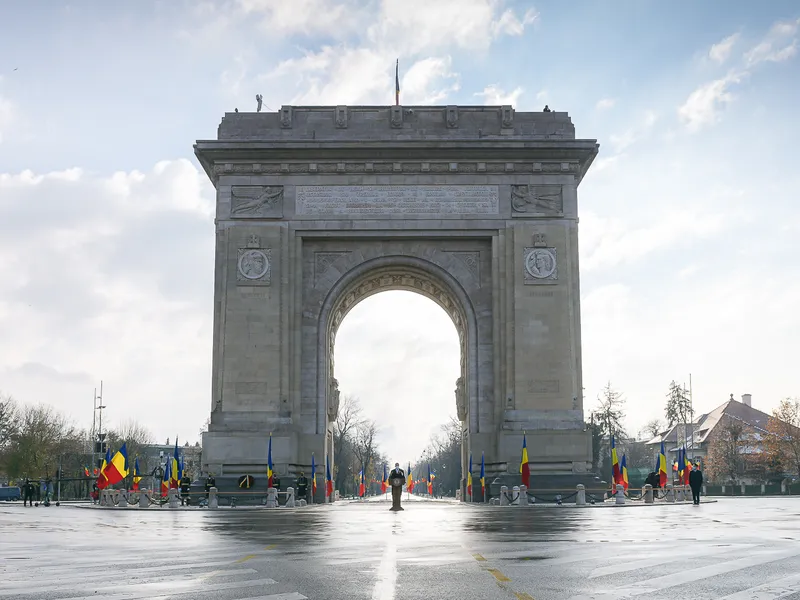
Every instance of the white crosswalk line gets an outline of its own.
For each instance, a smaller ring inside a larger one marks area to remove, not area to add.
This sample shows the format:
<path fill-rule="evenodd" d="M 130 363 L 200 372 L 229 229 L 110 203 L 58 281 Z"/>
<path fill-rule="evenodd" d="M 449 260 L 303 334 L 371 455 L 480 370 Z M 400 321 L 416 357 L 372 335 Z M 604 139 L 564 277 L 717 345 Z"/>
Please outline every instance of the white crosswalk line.
<path fill-rule="evenodd" d="M 776 600 L 795 593 L 800 592 L 800 574 L 795 574 L 790 576 L 764 584 L 747 589 L 718 599 L 719 600 Z"/>
<path fill-rule="evenodd" d="M 254 574 L 258 572 L 254 569 L 246 568 L 234 568 L 230 569 L 199 573 L 189 575 L 183 574 L 174 574 L 155 577 L 148 577 L 142 582 L 130 582 L 121 576 L 110 576 L 100 579 L 93 576 L 89 577 L 58 578 L 50 585 L 36 586 L 37 593 L 51 592 L 63 589 L 64 585 L 70 585 L 73 591 L 91 591 L 100 592 L 106 590 L 117 591 L 126 584 L 142 586 L 155 583 L 170 582 L 177 583 L 197 581 L 198 583 L 210 578 L 220 576 Z M 0 597 L 12 596 L 22 594 L 31 586 L 29 581 L 22 582 L 18 581 L 11 582 L 4 580 L 3 587 L 0 591 Z M 42 578 L 38 577 L 36 581 L 41 582 Z"/>
<path fill-rule="evenodd" d="M 277 594 L 266 596 L 261 596 L 252 598 L 240 599 L 238 600 L 309 600 L 306 596 L 296 592 L 292 592 L 290 593 L 285 593 Z"/>
<path fill-rule="evenodd" d="M 202 563 L 186 563 L 161 565 L 146 567 L 122 568 L 117 573 L 107 576 L 113 580 L 131 575 L 150 574 L 169 572 L 176 570 L 203 569 L 230 566 L 236 563 L 234 559 Z M 4 579 L 4 581 L 24 582 L 39 581 L 44 577 L 59 577 L 59 582 L 62 575 L 68 575 L 80 571 L 92 573 L 88 577 L 94 578 L 99 577 L 96 581 L 102 581 L 104 574 L 108 569 L 108 563 L 88 569 L 80 567 L 71 569 L 63 569 L 51 570 L 27 567 L 18 574 L 25 576 L 14 580 Z M 88 578 L 85 574 L 79 579 L 82 581 Z M 240 552 L 234 558 L 241 558 Z"/>
<path fill-rule="evenodd" d="M 628 572 L 692 558 L 708 557 L 753 547 L 754 545 L 749 544 L 745 545 L 712 548 L 705 548 L 683 549 L 677 550 L 671 554 L 667 553 L 660 554 L 656 557 L 629 562 L 625 561 L 615 561 L 614 564 L 594 569 L 591 573 L 589 577 L 591 579 L 603 576 Z"/>
<path fill-rule="evenodd" d="M 95 594 L 79 597 L 71 597 L 55 598 L 51 600 L 97 600 L 99 596 L 104 600 L 134 600 L 144 598 L 151 600 L 166 600 L 178 596 L 219 591 L 229 591 L 233 589 L 268 586 L 278 583 L 272 579 L 266 578 L 239 582 L 229 582 L 220 584 L 204 585 L 200 588 L 193 586 L 188 589 L 163 589 L 175 587 L 171 585 L 151 585 L 144 583 L 115 587 L 115 591 L 122 589 L 131 588 L 131 591 L 99 595 Z M 168 594 L 159 594 L 155 592 L 168 591 Z M 232 597 L 228 593 L 227 598 Z"/>

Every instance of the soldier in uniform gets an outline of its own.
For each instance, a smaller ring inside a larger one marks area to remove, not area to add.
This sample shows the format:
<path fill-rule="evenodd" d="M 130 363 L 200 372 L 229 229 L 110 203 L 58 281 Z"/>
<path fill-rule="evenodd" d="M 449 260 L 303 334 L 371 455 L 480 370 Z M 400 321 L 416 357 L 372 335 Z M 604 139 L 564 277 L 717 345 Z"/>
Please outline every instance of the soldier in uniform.
<path fill-rule="evenodd" d="M 298 476 L 297 485 L 298 499 L 307 499 L 308 481 L 303 472 L 301 472 L 299 478 Z"/>
<path fill-rule="evenodd" d="M 209 473 L 206 479 L 205 486 L 204 485 L 205 492 L 205 496 L 207 502 L 209 498 L 209 492 L 211 488 L 216 486 L 215 477 L 214 479 L 213 473 Z"/>
<path fill-rule="evenodd" d="M 191 479 L 188 474 L 185 471 L 180 481 L 181 501 L 181 505 L 183 506 L 185 501 L 186 506 L 190 506 L 190 495 Z"/>
<path fill-rule="evenodd" d="M 33 506 L 34 494 L 33 485 L 27 477 L 22 487 L 23 496 L 24 502 L 24 506 L 27 506 L 29 502 L 31 507 Z"/>
<path fill-rule="evenodd" d="M 406 482 L 405 474 L 403 469 L 401 469 L 399 463 L 395 463 L 395 466 L 389 474 L 389 478 L 390 484 L 394 478 L 402 479 L 402 484 L 398 486 L 391 485 L 393 505 L 391 510 L 403 510 L 400 506 L 403 486 Z"/>

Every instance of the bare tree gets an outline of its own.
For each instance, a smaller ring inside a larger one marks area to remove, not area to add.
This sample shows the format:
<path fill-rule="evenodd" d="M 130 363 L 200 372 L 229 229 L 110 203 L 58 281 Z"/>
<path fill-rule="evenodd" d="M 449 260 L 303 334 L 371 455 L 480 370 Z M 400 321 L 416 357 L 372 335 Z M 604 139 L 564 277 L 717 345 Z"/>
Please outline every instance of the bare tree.
<path fill-rule="evenodd" d="M 365 473 L 369 472 L 378 453 L 377 442 L 377 437 L 379 430 L 375 422 L 371 420 L 366 420 L 359 423 L 356 429 L 355 434 L 354 453 L 358 460 L 360 468 L 364 469 Z"/>
<path fill-rule="evenodd" d="M 4 450 L 10 442 L 11 436 L 15 433 L 17 426 L 17 407 L 15 402 L 11 396 L 0 394 L 0 453 Z"/>
<path fill-rule="evenodd" d="M 640 436 L 648 439 L 648 440 L 653 438 L 661 434 L 664 429 L 662 421 L 658 418 L 653 418 L 646 423 L 640 432 Z"/>
<path fill-rule="evenodd" d="M 786 470 L 790 470 L 800 477 L 800 400 L 787 398 L 775 409 L 767 424 L 767 429 L 770 435 L 766 436 L 764 440 L 764 450 L 774 464 L 783 466 Z"/>
<path fill-rule="evenodd" d="M 709 441 L 708 452 L 705 463 L 705 468 L 710 480 L 723 481 L 736 481 L 746 470 L 744 452 L 747 443 L 746 439 L 748 432 L 747 424 L 742 421 L 725 416 L 712 433 Z"/>
<path fill-rule="evenodd" d="M 154 443 L 154 437 L 151 431 L 146 427 L 134 419 L 128 419 L 123 421 L 116 427 L 112 429 L 108 433 L 108 438 L 109 442 L 113 447 L 112 452 L 120 448 L 122 444 L 126 444 L 126 449 L 130 463 L 127 468 L 132 469 L 135 457 L 146 454 L 143 451 L 145 446 Z M 140 464 L 140 468 L 144 471 L 148 468 L 144 465 Z"/>
<path fill-rule="evenodd" d="M 593 452 L 593 468 L 597 470 L 600 466 L 600 458 L 602 457 L 602 467 L 607 476 L 611 473 L 610 440 L 612 435 L 619 439 L 625 438 L 627 434 L 622 423 L 625 415 L 624 408 L 625 400 L 620 391 L 615 390 L 609 381 L 598 396 L 598 407 L 590 413 L 590 422 L 588 426 L 592 434 Z"/>

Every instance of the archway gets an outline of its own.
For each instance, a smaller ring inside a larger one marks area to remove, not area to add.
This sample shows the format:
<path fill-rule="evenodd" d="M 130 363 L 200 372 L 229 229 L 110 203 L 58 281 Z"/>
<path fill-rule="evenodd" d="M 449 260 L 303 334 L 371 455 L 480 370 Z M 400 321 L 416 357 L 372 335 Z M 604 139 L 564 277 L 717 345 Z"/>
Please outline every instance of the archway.
<path fill-rule="evenodd" d="M 470 433 L 477 430 L 477 418 L 473 430 L 470 415 L 476 411 L 478 382 L 477 374 L 478 370 L 478 325 L 474 307 L 468 294 L 453 275 L 434 262 L 416 257 L 396 254 L 366 260 L 348 269 L 341 265 L 343 271 L 330 288 L 319 313 L 317 356 L 318 390 L 318 424 L 327 435 L 326 452 L 331 459 L 331 465 L 335 464 L 332 429 L 338 412 L 340 393 L 335 375 L 334 356 L 336 333 L 347 314 L 361 301 L 382 291 L 399 290 L 415 292 L 435 302 L 449 315 L 458 334 L 460 350 L 460 375 L 455 383 L 455 399 L 457 416 L 462 425 L 462 479 L 466 479 L 467 458 L 470 444 Z"/>
<path fill-rule="evenodd" d="M 335 471 L 333 475 L 337 489 L 344 493 L 357 491 L 357 475 L 364 464 L 367 478 L 380 481 L 385 463 L 388 470 L 398 461 L 407 472 L 409 463 L 416 463 L 415 480 L 427 475 L 427 463 L 431 464 L 436 491 L 452 495 L 460 486 L 462 424 L 456 420 L 455 382 L 461 374 L 459 337 L 451 319 L 440 306 L 421 294 L 400 290 L 381 292 L 359 301 L 341 322 L 335 338 L 333 361 L 341 398 L 334 438 Z M 449 443 L 436 449 L 430 448 L 433 436 Z M 376 491 L 376 484 L 367 490 Z"/>

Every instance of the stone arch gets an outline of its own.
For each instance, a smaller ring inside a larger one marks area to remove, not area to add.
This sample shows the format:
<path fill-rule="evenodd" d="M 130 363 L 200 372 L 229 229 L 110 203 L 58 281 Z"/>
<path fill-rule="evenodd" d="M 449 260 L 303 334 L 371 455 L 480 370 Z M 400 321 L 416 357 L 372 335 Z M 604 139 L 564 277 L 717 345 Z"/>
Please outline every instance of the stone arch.
<path fill-rule="evenodd" d="M 329 396 L 335 335 L 346 314 L 362 300 L 381 291 L 400 290 L 416 292 L 436 302 L 451 318 L 458 333 L 461 350 L 461 381 L 466 383 L 464 405 L 467 428 L 472 431 L 477 427 L 478 369 L 478 327 L 476 311 L 468 293 L 453 276 L 440 266 L 427 260 L 405 255 L 387 255 L 367 260 L 354 266 L 342 274 L 325 297 L 319 314 L 317 366 L 317 428 L 320 433 L 326 430 Z"/>

